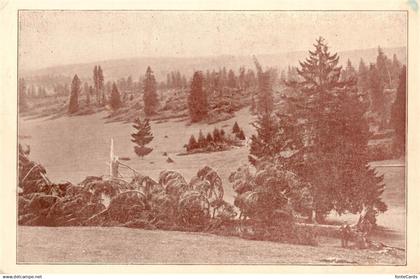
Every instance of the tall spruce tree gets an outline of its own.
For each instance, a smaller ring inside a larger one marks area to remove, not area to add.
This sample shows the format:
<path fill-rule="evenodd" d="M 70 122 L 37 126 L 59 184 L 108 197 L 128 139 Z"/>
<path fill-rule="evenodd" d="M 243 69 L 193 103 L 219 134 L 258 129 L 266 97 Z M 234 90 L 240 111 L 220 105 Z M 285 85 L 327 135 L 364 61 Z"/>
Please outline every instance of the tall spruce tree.
<path fill-rule="evenodd" d="M 203 76 L 201 72 L 198 71 L 194 73 L 188 98 L 188 106 L 190 117 L 192 122 L 197 122 L 203 120 L 207 116 L 208 108 L 207 97 L 206 92 L 203 88 Z"/>
<path fill-rule="evenodd" d="M 70 98 L 69 102 L 68 111 L 70 114 L 77 112 L 79 108 L 79 103 L 78 99 L 81 91 L 81 82 L 77 75 L 77 73 L 72 80 L 71 89 Z"/>
<path fill-rule="evenodd" d="M 84 93 L 86 97 L 85 96 L 86 102 L 86 106 L 90 106 L 90 97 L 89 86 L 87 82 L 84 82 L 83 87 L 83 93 Z"/>
<path fill-rule="evenodd" d="M 148 116 L 152 115 L 156 113 L 159 105 L 158 95 L 157 93 L 156 82 L 155 77 L 152 70 L 151 70 L 150 66 L 148 66 L 146 71 L 145 76 L 143 83 L 143 91 L 144 111 L 147 116 Z"/>
<path fill-rule="evenodd" d="M 152 152 L 152 148 L 145 146 L 148 144 L 153 140 L 153 135 L 151 129 L 150 122 L 149 124 L 149 119 L 140 120 L 138 117 L 134 122 L 133 126 L 136 130 L 136 132 L 131 134 L 132 138 L 131 141 L 137 145 L 134 146 L 134 150 L 137 155 L 142 158 Z"/>
<path fill-rule="evenodd" d="M 263 114 L 270 114 L 273 110 L 273 105 L 274 101 L 272 91 L 272 75 L 270 70 L 264 71 L 254 55 L 254 63 L 257 69 L 258 86 L 257 105 L 257 109 L 258 113 Z"/>
<path fill-rule="evenodd" d="M 391 74 L 389 64 L 390 64 L 388 59 L 381 47 L 378 47 L 378 54 L 376 60 L 376 67 L 379 73 L 380 79 L 383 87 L 385 88 L 389 88 L 391 84 Z"/>
<path fill-rule="evenodd" d="M 113 110 L 116 110 L 120 108 L 122 104 L 120 94 L 117 87 L 115 83 L 113 83 L 112 88 L 110 100 L 110 105 Z"/>
<path fill-rule="evenodd" d="M 227 82 L 227 86 L 231 88 L 236 88 L 236 77 L 234 72 L 231 68 L 228 73 Z"/>
<path fill-rule="evenodd" d="M 377 68 L 375 65 L 371 64 L 369 69 L 368 76 L 369 92 L 371 103 L 370 110 L 378 115 L 378 119 L 377 120 L 381 129 L 385 123 L 385 104 L 384 87 L 379 70 Z"/>
<path fill-rule="evenodd" d="M 406 130 L 406 69 L 405 64 L 402 68 L 400 75 L 396 98 L 394 102 L 392 107 L 391 118 L 391 123 L 394 128 L 395 132 L 395 136 L 393 146 L 394 151 L 397 156 L 405 155 Z"/>
<path fill-rule="evenodd" d="M 104 78 L 103 71 L 100 65 L 98 67 L 98 88 L 101 100 L 101 104 L 104 105 L 106 104 L 105 88 L 104 85 Z"/>
<path fill-rule="evenodd" d="M 363 59 L 360 59 L 357 76 L 358 81 L 358 85 L 359 89 L 363 92 L 367 91 L 369 86 L 368 83 L 368 69 Z"/>
<path fill-rule="evenodd" d="M 367 207 L 377 212 L 386 211 L 386 206 L 381 199 L 381 195 L 384 189 L 383 178 L 368 166 L 367 149 L 369 134 L 369 128 L 365 115 L 367 108 L 361 101 L 354 80 L 346 81 L 340 81 L 341 67 L 337 67 L 339 60 L 338 54 L 331 54 L 328 47 L 323 38 L 318 38 L 316 42 L 314 51 L 309 51 L 309 56 L 304 62 L 300 62 L 298 73 L 303 80 L 297 84 L 300 94 L 299 98 L 289 99 L 290 103 L 295 106 L 293 117 L 301 124 L 303 148 L 303 163 L 295 170 L 312 185 L 312 192 L 317 220 L 322 221 L 329 212 L 334 209 L 340 214 L 347 212 L 359 213 Z"/>

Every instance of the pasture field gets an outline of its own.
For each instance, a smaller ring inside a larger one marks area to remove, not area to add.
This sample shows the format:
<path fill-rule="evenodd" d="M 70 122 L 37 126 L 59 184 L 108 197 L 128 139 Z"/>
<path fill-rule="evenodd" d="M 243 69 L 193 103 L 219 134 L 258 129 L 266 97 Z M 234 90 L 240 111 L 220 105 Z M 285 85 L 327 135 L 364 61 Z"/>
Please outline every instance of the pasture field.
<path fill-rule="evenodd" d="M 143 264 L 301 264 L 324 265 L 405 265 L 404 252 L 388 253 L 377 251 L 341 248 L 338 239 L 323 239 L 321 244 L 317 247 L 285 244 L 265 241 L 258 241 L 246 240 L 234 237 L 217 236 L 203 233 L 192 233 L 168 231 L 153 231 L 116 227 L 37 227 L 19 226 L 18 231 L 17 263 L 82 263 Z"/>
<path fill-rule="evenodd" d="M 378 254 L 379 252 L 342 249 L 338 239 L 322 239 L 319 247 L 313 247 L 266 242 L 259 242 L 235 238 L 203 234 L 161 231 L 151 231 L 123 228 L 79 228 L 18 227 L 18 262 L 63 262 L 144 263 L 306 263 L 332 264 L 331 257 L 343 258 L 343 265 L 353 261 L 362 264 L 403 264 L 403 257 Z M 176 155 L 186 150 L 182 147 L 193 133 L 196 137 L 201 129 L 205 134 L 217 127 L 229 131 L 236 120 L 248 138 L 254 133 L 251 123 L 254 119 L 247 107 L 237 112 L 234 118 L 214 124 L 188 124 L 186 119 L 179 118 L 151 122 L 154 139 L 150 146 L 154 148 L 153 152 L 142 160 L 134 154 L 129 134 L 133 131 L 131 124 L 115 123 L 106 123 L 105 112 L 90 115 L 70 117 L 66 116 L 52 120 L 47 120 L 42 118 L 26 120 L 21 118 L 19 125 L 19 141 L 31 147 L 30 158 L 44 165 L 51 180 L 57 182 L 68 180 L 77 184 L 89 175 L 103 175 L 108 173 L 108 169 L 110 138 L 114 139 L 115 152 L 118 156 L 131 158 L 126 164 L 143 174 L 148 175 L 157 180 L 160 172 L 165 169 L 177 170 L 189 181 L 201 167 L 207 165 L 215 169 L 222 178 L 225 191 L 225 200 L 233 202 L 233 190 L 228 180 L 229 174 L 241 165 L 247 163 L 248 147 L 244 146 L 220 152 L 204 153 L 182 156 Z M 386 187 L 383 197 L 389 207 L 388 211 L 378 217 L 379 229 L 372 238 L 391 246 L 405 248 L 405 204 L 404 161 L 388 161 L 372 162 L 378 173 L 384 174 Z M 345 221 L 356 222 L 358 216 L 349 214 L 338 216 L 332 213 L 327 220 L 333 223 L 339 223 Z M 175 163 L 167 163 L 164 151 L 173 159 Z M 130 177 L 130 170 L 122 173 Z"/>

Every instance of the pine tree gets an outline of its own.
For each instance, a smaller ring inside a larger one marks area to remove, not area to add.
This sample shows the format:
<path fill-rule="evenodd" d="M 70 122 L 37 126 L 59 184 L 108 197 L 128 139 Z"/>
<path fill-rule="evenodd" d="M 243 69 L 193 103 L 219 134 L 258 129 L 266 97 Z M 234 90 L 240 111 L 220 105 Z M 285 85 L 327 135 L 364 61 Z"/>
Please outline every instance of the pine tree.
<path fill-rule="evenodd" d="M 131 134 L 132 138 L 131 141 L 137 145 L 133 147 L 136 154 L 142 158 L 150 153 L 153 149 L 146 146 L 148 144 L 153 140 L 153 135 L 151 129 L 150 122 L 149 124 L 149 119 L 144 119 L 143 121 L 138 118 L 134 121 L 133 127 L 137 130 L 135 133 Z"/>
<path fill-rule="evenodd" d="M 376 67 L 379 73 L 380 79 L 383 87 L 388 88 L 390 87 L 391 83 L 391 75 L 389 67 L 389 62 L 387 57 L 384 53 L 382 49 L 378 46 L 378 53 L 376 61 Z"/>
<path fill-rule="evenodd" d="M 301 93 L 299 97 L 291 101 L 299 108 L 292 117 L 301 125 L 303 147 L 300 151 L 302 152 L 303 164 L 294 170 L 311 184 L 317 220 L 321 221 L 333 208 L 340 214 L 345 212 L 360 213 L 365 208 L 370 208 L 378 213 L 386 210 L 386 206 L 381 199 L 381 195 L 384 189 L 383 177 L 377 175 L 368 165 L 367 150 L 369 135 L 369 127 L 365 116 L 367 109 L 361 101 L 354 81 L 340 81 L 341 67 L 337 66 L 340 58 L 335 54 L 331 55 L 323 38 L 319 38 L 316 43 L 314 51 L 309 51 L 309 56 L 304 62 L 300 62 L 298 73 L 303 80 L 297 86 Z"/>
<path fill-rule="evenodd" d="M 299 126 L 296 121 L 287 115 L 279 114 L 275 115 L 271 114 L 259 114 L 257 121 L 252 124 L 255 128 L 257 133 L 251 136 L 250 153 L 248 157 L 250 162 L 255 165 L 262 160 L 266 160 L 271 161 L 276 159 L 281 160 L 284 165 L 288 165 L 290 167 L 297 164 L 296 160 L 297 156 L 291 156 L 287 158 L 283 158 L 285 152 L 293 152 L 302 148 L 301 138 L 299 132 Z M 243 136 L 241 139 L 246 139 L 241 129 Z"/>
<path fill-rule="evenodd" d="M 394 102 L 392 107 L 391 118 L 391 123 L 395 131 L 394 146 L 393 148 L 396 155 L 400 156 L 405 154 L 406 130 L 406 93 L 407 95 L 406 88 L 406 66 L 404 65 L 401 70 L 397 92 L 396 98 Z"/>
<path fill-rule="evenodd" d="M 71 89 L 70 98 L 69 102 L 68 111 L 70 114 L 77 112 L 79 108 L 78 98 L 81 91 L 81 82 L 77 75 L 77 73 L 72 80 Z"/>
<path fill-rule="evenodd" d="M 188 105 L 190 117 L 192 122 L 197 122 L 203 120 L 207 115 L 208 108 L 206 92 L 203 89 L 203 77 L 201 72 L 195 72 L 193 78 L 191 85 L 190 93 L 188 97 Z"/>
<path fill-rule="evenodd" d="M 104 105 L 106 104 L 105 90 L 104 85 L 104 78 L 103 71 L 101 67 L 102 66 L 98 66 L 98 87 L 99 93 L 101 100 L 101 104 Z"/>
<path fill-rule="evenodd" d="M 263 114 L 270 114 L 273 110 L 273 105 L 274 101 L 272 93 L 272 76 L 270 71 L 264 71 L 256 58 L 254 56 L 254 62 L 257 69 L 258 87 L 257 109 L 258 113 Z"/>
<path fill-rule="evenodd" d="M 199 148 L 203 148 L 207 146 L 207 142 L 206 139 L 201 130 L 199 132 L 198 140 L 198 144 Z"/>
<path fill-rule="evenodd" d="M 240 129 L 238 124 L 235 120 L 235 122 L 233 126 L 232 131 L 235 135 L 236 134 L 240 132 Z"/>
<path fill-rule="evenodd" d="M 113 83 L 112 88 L 112 90 L 110 100 L 110 105 L 113 110 L 116 110 L 121 107 L 122 103 L 121 102 L 120 94 L 117 87 L 115 83 Z"/>
<path fill-rule="evenodd" d="M 215 128 L 214 127 L 213 134 L 213 138 L 214 142 L 218 143 L 222 141 L 219 129 Z"/>
<path fill-rule="evenodd" d="M 208 144 L 215 142 L 214 141 L 211 133 L 209 132 L 206 137 L 206 140 Z"/>
<path fill-rule="evenodd" d="M 241 90 L 245 89 L 246 76 L 245 71 L 245 67 L 240 67 L 239 70 L 239 75 L 238 79 L 239 87 Z"/>
<path fill-rule="evenodd" d="M 236 88 L 236 78 L 235 74 L 231 68 L 228 73 L 227 82 L 227 86 L 231 88 Z"/>
<path fill-rule="evenodd" d="M 367 91 L 369 86 L 368 83 L 368 69 L 363 59 L 361 59 L 359 64 L 358 71 L 358 86 L 362 92 Z"/>
<path fill-rule="evenodd" d="M 224 141 L 225 139 L 225 133 L 224 129 L 221 129 L 220 132 L 220 137 L 221 141 Z"/>
<path fill-rule="evenodd" d="M 357 79 L 357 75 L 356 71 L 353 66 L 349 58 L 347 61 L 346 69 L 342 70 L 341 76 L 341 80 L 344 81 L 348 81 L 353 79 Z"/>
<path fill-rule="evenodd" d="M 151 66 L 148 66 L 143 83 L 143 90 L 144 110 L 145 114 L 149 116 L 155 114 L 159 105 L 159 103 L 156 86 L 156 81 L 153 72 L 150 67 Z"/>
<path fill-rule="evenodd" d="M 187 147 L 187 151 L 193 150 L 197 148 L 198 148 L 198 144 L 194 136 L 195 135 L 191 135 L 191 136 L 188 143 Z"/>
<path fill-rule="evenodd" d="M 398 59 L 396 55 L 394 53 L 391 68 L 391 73 L 393 84 L 396 88 L 397 87 L 399 82 L 399 78 L 402 68 L 401 62 Z"/>
<path fill-rule="evenodd" d="M 378 120 L 381 127 L 383 127 L 385 123 L 385 100 L 383 83 L 381 81 L 380 73 L 375 65 L 371 64 L 368 74 L 369 91 L 370 95 L 371 103 L 371 111 L 376 112 L 378 116 Z"/>
<path fill-rule="evenodd" d="M 89 86 L 87 82 L 85 82 L 83 86 L 83 93 L 85 94 L 86 98 L 86 106 L 90 106 L 90 99 Z"/>
<path fill-rule="evenodd" d="M 89 86 L 88 91 L 86 96 L 86 100 L 87 106 L 90 106 L 90 97 L 92 96 L 94 91 L 92 86 Z"/>

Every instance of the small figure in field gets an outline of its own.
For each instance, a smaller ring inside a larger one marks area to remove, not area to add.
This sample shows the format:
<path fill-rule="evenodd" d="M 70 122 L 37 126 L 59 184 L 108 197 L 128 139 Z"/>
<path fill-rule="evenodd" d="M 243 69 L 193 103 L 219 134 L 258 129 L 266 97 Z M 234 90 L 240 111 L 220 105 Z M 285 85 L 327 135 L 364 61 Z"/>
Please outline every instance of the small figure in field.
<path fill-rule="evenodd" d="M 346 248 L 348 247 L 348 243 L 352 235 L 350 226 L 347 224 L 345 224 L 341 226 L 339 231 L 340 233 L 341 243 L 341 247 Z"/>

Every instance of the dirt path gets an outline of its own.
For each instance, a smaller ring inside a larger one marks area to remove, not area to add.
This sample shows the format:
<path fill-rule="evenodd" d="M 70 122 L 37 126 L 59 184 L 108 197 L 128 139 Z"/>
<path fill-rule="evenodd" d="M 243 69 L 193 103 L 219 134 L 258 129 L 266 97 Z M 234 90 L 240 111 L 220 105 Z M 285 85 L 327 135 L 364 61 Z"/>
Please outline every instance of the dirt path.
<path fill-rule="evenodd" d="M 224 237 L 200 233 L 194 233 L 159 231 L 148 231 L 139 229 L 92 227 L 68 227 L 64 228 L 38 227 L 18 227 L 18 251 L 17 259 L 18 263 L 72 263 L 157 264 L 181 264 L 185 263 L 200 264 L 305 264 L 328 265 L 332 264 L 347 265 L 404 265 L 404 252 L 393 255 L 374 251 L 340 248 L 337 241 L 323 240 L 318 247 L 284 244 L 271 242 L 253 241 L 232 237 Z"/>

